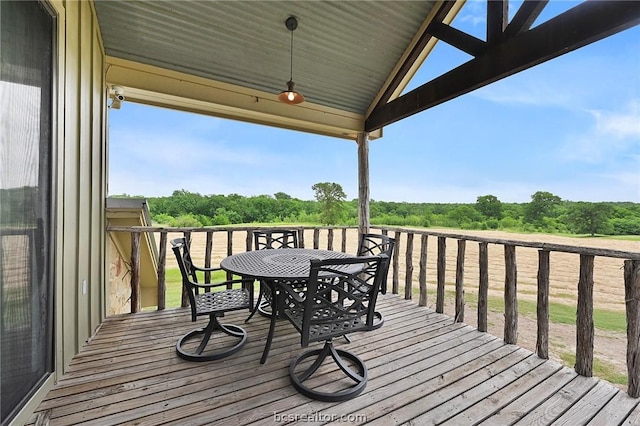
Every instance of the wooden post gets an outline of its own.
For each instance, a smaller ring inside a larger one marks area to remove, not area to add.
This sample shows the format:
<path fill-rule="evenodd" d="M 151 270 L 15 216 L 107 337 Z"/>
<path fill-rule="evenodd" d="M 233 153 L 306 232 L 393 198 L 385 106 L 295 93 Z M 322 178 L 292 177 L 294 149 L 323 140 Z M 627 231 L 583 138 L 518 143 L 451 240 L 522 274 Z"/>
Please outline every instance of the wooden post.
<path fill-rule="evenodd" d="M 591 377 L 593 369 L 594 329 L 593 316 L 593 287 L 594 283 L 593 278 L 594 256 L 581 254 L 580 257 L 580 275 L 578 283 L 577 317 L 576 320 L 576 358 L 575 371 L 582 376 Z"/>
<path fill-rule="evenodd" d="M 427 287 L 426 283 L 427 263 L 428 236 L 429 235 L 423 233 L 421 236 L 421 243 L 419 265 L 419 285 L 420 291 L 419 302 L 419 306 L 427 306 Z"/>
<path fill-rule="evenodd" d="M 327 246 L 327 250 L 333 250 L 334 228 L 329 228 L 328 231 Z"/>
<path fill-rule="evenodd" d="M 640 397 L 640 261 L 636 260 L 625 260 L 624 265 L 625 298 L 627 325 L 627 354 L 628 386 L 628 392 L 629 396 L 636 398 Z"/>
<path fill-rule="evenodd" d="M 227 234 L 227 256 L 229 256 L 233 254 L 233 231 L 228 229 Z M 233 279 L 233 274 L 229 272 L 227 272 L 226 277 L 227 281 Z M 227 285 L 228 290 L 229 289 L 233 288 L 232 287 L 231 285 Z"/>
<path fill-rule="evenodd" d="M 537 292 L 537 335 L 536 352 L 539 357 L 545 359 L 549 359 L 548 350 L 549 320 L 549 286 L 550 264 L 550 252 L 546 250 L 538 250 L 539 262 L 537 278 L 538 291 Z"/>
<path fill-rule="evenodd" d="M 347 228 L 342 228 L 341 237 L 341 250 L 342 252 L 346 252 L 347 251 L 346 246 L 347 248 Z"/>
<path fill-rule="evenodd" d="M 488 243 L 484 242 L 479 242 L 479 284 L 477 321 L 478 325 L 478 330 L 482 332 L 486 332 L 488 328 L 488 323 L 487 319 L 488 311 L 488 289 L 489 285 L 488 272 Z"/>
<path fill-rule="evenodd" d="M 157 306 L 158 310 L 164 310 L 166 307 L 166 265 L 167 243 L 168 236 L 166 231 L 161 231 L 160 235 L 159 250 L 159 255 L 157 271 L 158 286 L 157 291 Z"/>
<path fill-rule="evenodd" d="M 140 296 L 141 298 L 140 279 L 140 239 L 141 235 L 140 232 L 131 232 L 131 290 L 130 307 L 131 313 L 136 313 L 140 311 L 141 307 L 141 303 Z"/>
<path fill-rule="evenodd" d="M 358 146 L 358 186 L 359 190 L 358 195 L 358 202 L 359 232 L 361 234 L 369 233 L 370 227 L 370 199 L 369 164 L 369 143 L 368 138 L 369 134 L 366 132 L 358 132 L 356 142 Z"/>
<path fill-rule="evenodd" d="M 298 231 L 298 241 L 300 249 L 305 247 L 304 233 L 304 229 L 302 228 L 301 227 Z"/>
<path fill-rule="evenodd" d="M 205 251 L 205 259 L 204 268 L 210 268 L 212 263 L 212 256 L 213 236 L 213 232 L 208 230 L 206 234 Z M 211 272 L 206 270 L 205 274 L 205 283 L 211 283 Z"/>
<path fill-rule="evenodd" d="M 405 276 L 405 294 L 404 298 L 407 300 L 412 300 L 412 287 L 413 263 L 413 245 L 414 233 L 410 232 L 407 235 L 406 251 L 405 258 L 406 269 Z"/>
<path fill-rule="evenodd" d="M 253 231 L 251 230 L 247 230 L 246 234 L 245 243 L 245 251 L 252 251 L 253 243 Z"/>
<path fill-rule="evenodd" d="M 466 243 L 466 240 L 458 240 L 458 245 L 456 267 L 456 278 L 455 287 L 456 291 L 455 298 L 456 299 L 455 306 L 455 322 L 464 322 L 464 267 Z"/>
<path fill-rule="evenodd" d="M 319 231 L 321 231 L 317 228 L 315 228 L 313 232 L 313 247 L 314 249 L 318 249 L 319 247 Z"/>
<path fill-rule="evenodd" d="M 436 312 L 440 313 L 444 313 L 445 282 L 446 262 L 446 237 L 438 237 L 437 265 L 437 285 L 436 308 Z"/>
<path fill-rule="evenodd" d="M 510 344 L 517 344 L 517 338 L 518 315 L 517 296 L 517 276 L 516 253 L 516 247 L 513 245 L 504 245 L 505 257 L 505 287 L 504 291 L 505 311 L 504 338 L 505 343 Z"/>
<path fill-rule="evenodd" d="M 392 262 L 393 266 L 392 293 L 395 294 L 399 294 L 399 256 L 400 246 L 401 232 L 397 230 L 394 235 L 395 241 L 395 249 L 394 249 Z"/>

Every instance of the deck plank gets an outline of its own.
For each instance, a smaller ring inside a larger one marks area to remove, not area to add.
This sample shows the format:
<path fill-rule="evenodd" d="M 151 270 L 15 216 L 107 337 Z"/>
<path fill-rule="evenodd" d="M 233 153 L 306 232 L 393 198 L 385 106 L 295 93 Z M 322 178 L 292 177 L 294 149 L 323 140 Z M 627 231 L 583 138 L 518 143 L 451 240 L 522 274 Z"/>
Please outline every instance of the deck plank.
<path fill-rule="evenodd" d="M 50 425 L 113 425 L 117 424 L 156 425 L 270 425 L 303 418 L 306 424 L 339 424 L 348 418 L 350 424 L 463 424 L 550 424 L 556 421 L 568 424 L 633 424 L 640 416 L 639 401 L 596 379 L 582 377 L 556 363 L 540 359 L 529 351 L 514 345 L 506 345 L 502 340 L 397 296 L 388 294 L 381 297 L 377 307 L 385 316 L 385 326 L 372 332 L 351 334 L 351 344 L 337 338 L 336 346 L 346 348 L 363 359 L 369 370 L 369 381 L 363 394 L 349 402 L 329 403 L 311 400 L 297 393 L 290 383 L 287 369 L 291 360 L 302 351 L 299 334 L 285 321 L 278 321 L 269 359 L 265 365 L 259 363 L 269 324 L 265 318 L 255 317 L 245 324 L 246 312 L 228 313 L 224 322 L 242 325 L 250 335 L 247 344 L 236 356 L 213 362 L 190 363 L 175 356 L 175 343 L 181 335 L 205 322 L 192 323 L 187 308 L 109 317 L 71 362 L 67 372 L 41 403 L 29 424 L 34 424 L 38 418 L 47 418 Z M 327 365 L 313 381 L 317 384 L 334 385 L 342 375 L 334 365 Z"/>

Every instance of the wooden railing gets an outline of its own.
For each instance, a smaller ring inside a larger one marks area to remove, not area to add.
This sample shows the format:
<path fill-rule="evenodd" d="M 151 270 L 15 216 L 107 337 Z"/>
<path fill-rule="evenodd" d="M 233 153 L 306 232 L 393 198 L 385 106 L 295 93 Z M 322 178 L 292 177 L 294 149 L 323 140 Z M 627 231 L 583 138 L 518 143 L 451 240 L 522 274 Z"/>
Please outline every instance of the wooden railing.
<path fill-rule="evenodd" d="M 447 266 L 447 241 L 456 241 L 455 267 L 449 267 L 449 272 L 455 271 L 455 297 L 453 317 L 458 323 L 465 320 L 465 260 L 468 242 L 477 243 L 478 255 L 477 272 L 477 329 L 486 333 L 488 329 L 489 284 L 489 245 L 503 246 L 504 255 L 504 325 L 503 336 L 505 343 L 516 344 L 518 332 L 518 282 L 516 248 L 537 249 L 536 299 L 537 333 L 536 352 L 539 357 L 549 359 L 549 309 L 551 252 L 579 255 L 579 272 L 575 278 L 577 282 L 576 341 L 576 373 L 585 376 L 592 377 L 594 353 L 594 273 L 595 257 L 624 260 L 620 282 L 624 282 L 624 297 L 627 325 L 627 367 L 629 396 L 640 397 L 640 252 L 634 252 L 527 241 L 509 240 L 459 234 L 400 228 L 373 226 L 371 232 L 380 232 L 396 238 L 396 248 L 393 255 L 390 277 L 393 294 L 400 294 L 401 275 L 404 276 L 403 294 L 406 299 L 412 299 L 414 294 L 414 262 L 418 266 L 416 291 L 419 306 L 427 306 L 428 242 L 430 237 L 437 240 L 435 265 L 436 273 L 436 291 L 435 312 L 444 313 Z M 110 227 L 107 231 L 130 232 L 132 236 L 131 267 L 131 312 L 137 312 L 140 308 L 139 244 L 141 232 L 159 233 L 158 286 L 158 309 L 165 309 L 165 275 L 167 242 L 169 233 L 180 233 L 190 240 L 192 233 L 206 232 L 205 266 L 212 265 L 213 242 L 215 233 L 226 234 L 226 250 L 222 255 L 229 255 L 252 249 L 252 232 L 261 227 L 166 228 L 154 227 Z M 355 253 L 358 237 L 356 227 L 296 227 L 299 232 L 299 242 L 302 247 L 325 248 Z M 236 235 L 244 235 L 242 247 L 233 243 Z M 311 244 L 305 243 L 305 234 L 313 240 Z M 419 238 L 418 253 L 414 256 L 414 249 Z"/>

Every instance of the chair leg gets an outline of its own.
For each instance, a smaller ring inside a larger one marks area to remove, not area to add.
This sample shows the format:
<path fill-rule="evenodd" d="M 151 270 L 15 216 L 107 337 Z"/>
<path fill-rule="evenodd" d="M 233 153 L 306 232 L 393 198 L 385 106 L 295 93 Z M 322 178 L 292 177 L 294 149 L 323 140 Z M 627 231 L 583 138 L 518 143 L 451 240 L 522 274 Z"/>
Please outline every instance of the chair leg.
<path fill-rule="evenodd" d="M 220 359 L 231 355 L 237 352 L 243 347 L 247 340 L 247 332 L 241 327 L 231 324 L 219 324 L 217 316 L 211 314 L 210 320 L 206 327 L 193 330 L 181 337 L 176 346 L 176 352 L 179 357 L 188 361 L 193 361 L 200 362 Z M 228 335 L 239 339 L 237 343 L 231 347 L 204 354 L 203 353 L 214 331 L 220 331 Z M 202 339 L 197 349 L 193 352 L 189 352 L 184 349 L 185 343 L 195 337 L 202 335 Z"/>
<path fill-rule="evenodd" d="M 315 349 L 304 352 L 296 357 L 290 364 L 289 373 L 291 381 L 296 390 L 307 397 L 317 400 L 329 402 L 335 402 L 348 400 L 353 398 L 360 394 L 366 386 L 368 378 L 368 371 L 363 361 L 351 352 L 335 348 L 331 341 L 327 341 L 322 349 Z M 356 383 L 352 387 L 335 392 L 323 392 L 312 389 L 302 384 L 316 372 L 323 362 L 330 355 L 341 370 L 351 379 Z M 296 374 L 296 367 L 303 361 L 316 355 L 314 362 L 305 371 L 300 374 Z M 350 360 L 356 367 L 358 371 L 355 371 L 346 364 L 345 359 Z"/>
<path fill-rule="evenodd" d="M 384 322 L 384 317 L 381 312 L 375 310 L 374 315 L 374 320 L 373 324 L 372 329 L 373 330 L 377 329 L 383 326 Z"/>

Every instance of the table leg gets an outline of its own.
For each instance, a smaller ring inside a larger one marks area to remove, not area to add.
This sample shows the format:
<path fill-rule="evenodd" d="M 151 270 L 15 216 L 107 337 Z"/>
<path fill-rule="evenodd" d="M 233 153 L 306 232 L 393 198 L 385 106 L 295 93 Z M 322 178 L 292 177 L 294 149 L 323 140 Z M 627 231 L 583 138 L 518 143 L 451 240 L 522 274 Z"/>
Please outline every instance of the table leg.
<path fill-rule="evenodd" d="M 260 363 L 263 364 L 265 363 L 270 350 L 270 347 L 272 342 L 279 310 L 278 301 L 279 298 L 277 292 L 275 283 L 271 282 L 270 281 L 269 286 L 272 297 L 272 313 L 270 321 L 270 326 L 268 336 Z"/>

